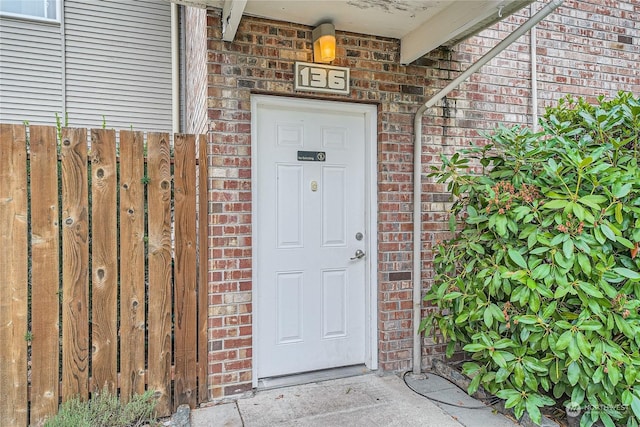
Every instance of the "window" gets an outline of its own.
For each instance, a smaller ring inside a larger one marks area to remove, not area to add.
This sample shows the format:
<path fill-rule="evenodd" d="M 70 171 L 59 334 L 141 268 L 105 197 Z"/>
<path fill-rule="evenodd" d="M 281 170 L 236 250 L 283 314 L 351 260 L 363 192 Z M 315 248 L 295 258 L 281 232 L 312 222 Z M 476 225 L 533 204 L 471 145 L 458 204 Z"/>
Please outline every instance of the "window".
<path fill-rule="evenodd" d="M 58 11 L 58 4 L 60 0 L 0 0 L 0 13 L 12 16 L 18 16 L 38 19 L 55 20 L 59 20 Z"/>

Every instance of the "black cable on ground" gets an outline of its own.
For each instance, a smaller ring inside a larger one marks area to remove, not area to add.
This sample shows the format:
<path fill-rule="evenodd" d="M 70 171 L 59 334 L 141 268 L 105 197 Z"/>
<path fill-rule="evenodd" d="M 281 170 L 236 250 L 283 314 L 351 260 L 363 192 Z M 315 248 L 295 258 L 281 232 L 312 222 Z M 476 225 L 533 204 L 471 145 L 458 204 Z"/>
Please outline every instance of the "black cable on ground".
<path fill-rule="evenodd" d="M 426 395 L 420 392 L 415 389 L 408 383 L 406 379 L 406 375 L 413 371 L 407 371 L 401 376 L 406 386 L 415 393 L 434 402 L 465 409 L 485 409 L 496 403 L 502 399 L 497 398 L 493 398 L 487 399 L 486 405 L 478 406 L 471 406 L 461 405 L 440 400 Z M 426 375 L 432 375 L 437 376 L 444 379 L 457 387 L 462 390 L 466 395 L 467 391 L 463 389 L 455 383 L 451 381 L 447 378 L 441 375 L 428 371 Z M 477 400 L 484 401 L 482 398 Z"/>

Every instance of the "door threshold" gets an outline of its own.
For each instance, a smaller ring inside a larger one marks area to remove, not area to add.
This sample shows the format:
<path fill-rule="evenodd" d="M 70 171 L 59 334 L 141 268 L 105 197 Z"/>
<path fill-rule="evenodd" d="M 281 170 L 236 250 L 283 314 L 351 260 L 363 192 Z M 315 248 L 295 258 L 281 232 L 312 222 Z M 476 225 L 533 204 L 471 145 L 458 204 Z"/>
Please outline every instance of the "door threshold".
<path fill-rule="evenodd" d="M 257 390 L 265 390 L 325 381 L 361 375 L 373 372 L 363 364 L 350 366 L 313 371 L 296 374 L 259 379 L 258 382 Z"/>

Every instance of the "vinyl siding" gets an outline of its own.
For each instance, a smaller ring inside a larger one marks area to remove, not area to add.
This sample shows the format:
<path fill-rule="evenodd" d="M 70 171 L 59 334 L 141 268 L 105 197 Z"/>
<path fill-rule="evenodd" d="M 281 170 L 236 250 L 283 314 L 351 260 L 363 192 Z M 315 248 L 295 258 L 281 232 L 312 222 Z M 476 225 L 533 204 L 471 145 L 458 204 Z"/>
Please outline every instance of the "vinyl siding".
<path fill-rule="evenodd" d="M 7 18 L 0 18 L 0 123 L 20 123 L 26 120 L 33 124 L 55 125 L 55 114 L 62 111 L 62 73 L 60 25 L 35 21 Z"/>
<path fill-rule="evenodd" d="M 66 55 L 66 103 L 70 126 L 101 126 L 104 117 L 108 128 L 133 128 L 137 130 L 171 131 L 171 65 L 170 2 L 121 0 L 87 1 L 76 1 L 68 0 L 64 2 Z"/>

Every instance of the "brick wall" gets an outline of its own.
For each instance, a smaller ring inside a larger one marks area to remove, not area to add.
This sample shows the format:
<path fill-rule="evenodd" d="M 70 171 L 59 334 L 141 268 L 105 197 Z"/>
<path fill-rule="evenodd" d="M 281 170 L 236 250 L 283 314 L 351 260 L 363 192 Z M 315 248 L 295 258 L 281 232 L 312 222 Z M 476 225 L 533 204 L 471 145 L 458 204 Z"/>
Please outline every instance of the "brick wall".
<path fill-rule="evenodd" d="M 537 115 L 543 115 L 545 107 L 555 105 L 558 100 L 568 94 L 584 97 L 593 103 L 600 94 L 609 98 L 621 90 L 640 94 L 640 26 L 640 4 L 636 1 L 566 0 L 562 6 L 536 26 Z M 423 124 L 423 135 L 425 168 L 438 164 L 439 153 L 453 153 L 458 147 L 485 143 L 479 132 L 492 130 L 498 123 L 533 126 L 531 63 L 531 32 L 519 39 L 448 96 L 445 105 L 427 112 Z M 545 5 L 547 1 L 537 1 L 527 8 L 460 44 L 451 50 L 451 79 L 469 66 Z M 424 264 L 426 269 L 423 273 L 426 287 L 431 286 L 433 254 L 430 247 L 448 236 L 441 205 L 434 202 L 441 199 L 442 188 L 425 178 L 423 188 L 434 193 L 427 204 L 423 193 Z M 443 345 L 437 345 L 427 337 L 423 351 L 423 364 L 429 364 L 432 356 L 442 357 Z"/>
<path fill-rule="evenodd" d="M 640 73 L 638 69 L 640 62 L 640 3 L 636 0 L 619 1 L 605 0 L 578 1 L 574 0 L 566 2 L 559 15 L 553 15 L 539 26 L 538 45 L 540 92 L 540 100 L 543 105 L 552 105 L 562 94 L 570 92 L 592 100 L 598 95 L 613 95 L 619 90 L 623 90 L 640 93 Z"/>
<path fill-rule="evenodd" d="M 310 27 L 243 16 L 234 42 L 221 42 L 220 10 L 210 10 L 207 19 L 208 118 L 210 131 L 212 220 L 211 225 L 212 255 L 210 277 L 210 392 L 214 400 L 251 390 L 252 332 L 250 93 L 293 94 L 293 62 L 312 60 Z M 438 50 L 408 66 L 399 65 L 399 40 L 341 32 L 337 32 L 337 58 L 334 64 L 351 68 L 351 94 L 347 97 L 324 96 L 320 98 L 370 102 L 378 104 L 378 237 L 379 245 L 378 296 L 379 366 L 385 370 L 402 370 L 411 367 L 412 337 L 412 205 L 413 117 L 417 107 L 529 17 L 529 8 L 449 51 Z M 640 6 L 634 0 L 622 1 L 570 1 L 538 27 L 538 91 L 541 109 L 569 92 L 589 97 L 625 90 L 640 92 L 638 40 L 636 25 Z M 424 170 L 438 163 L 440 153 L 451 154 L 464 145 L 484 143 L 479 131 L 493 128 L 498 123 L 531 125 L 531 69 L 529 39 L 527 34 L 426 114 L 422 125 Z M 448 235 L 446 221 L 449 200 L 444 188 L 424 176 L 422 197 L 423 249 L 423 286 L 431 285 L 432 245 Z M 445 347 L 426 339 L 423 351 L 423 362 L 434 356 L 440 357 Z M 542 6 L 542 2 L 533 5 L 534 12 Z"/>

